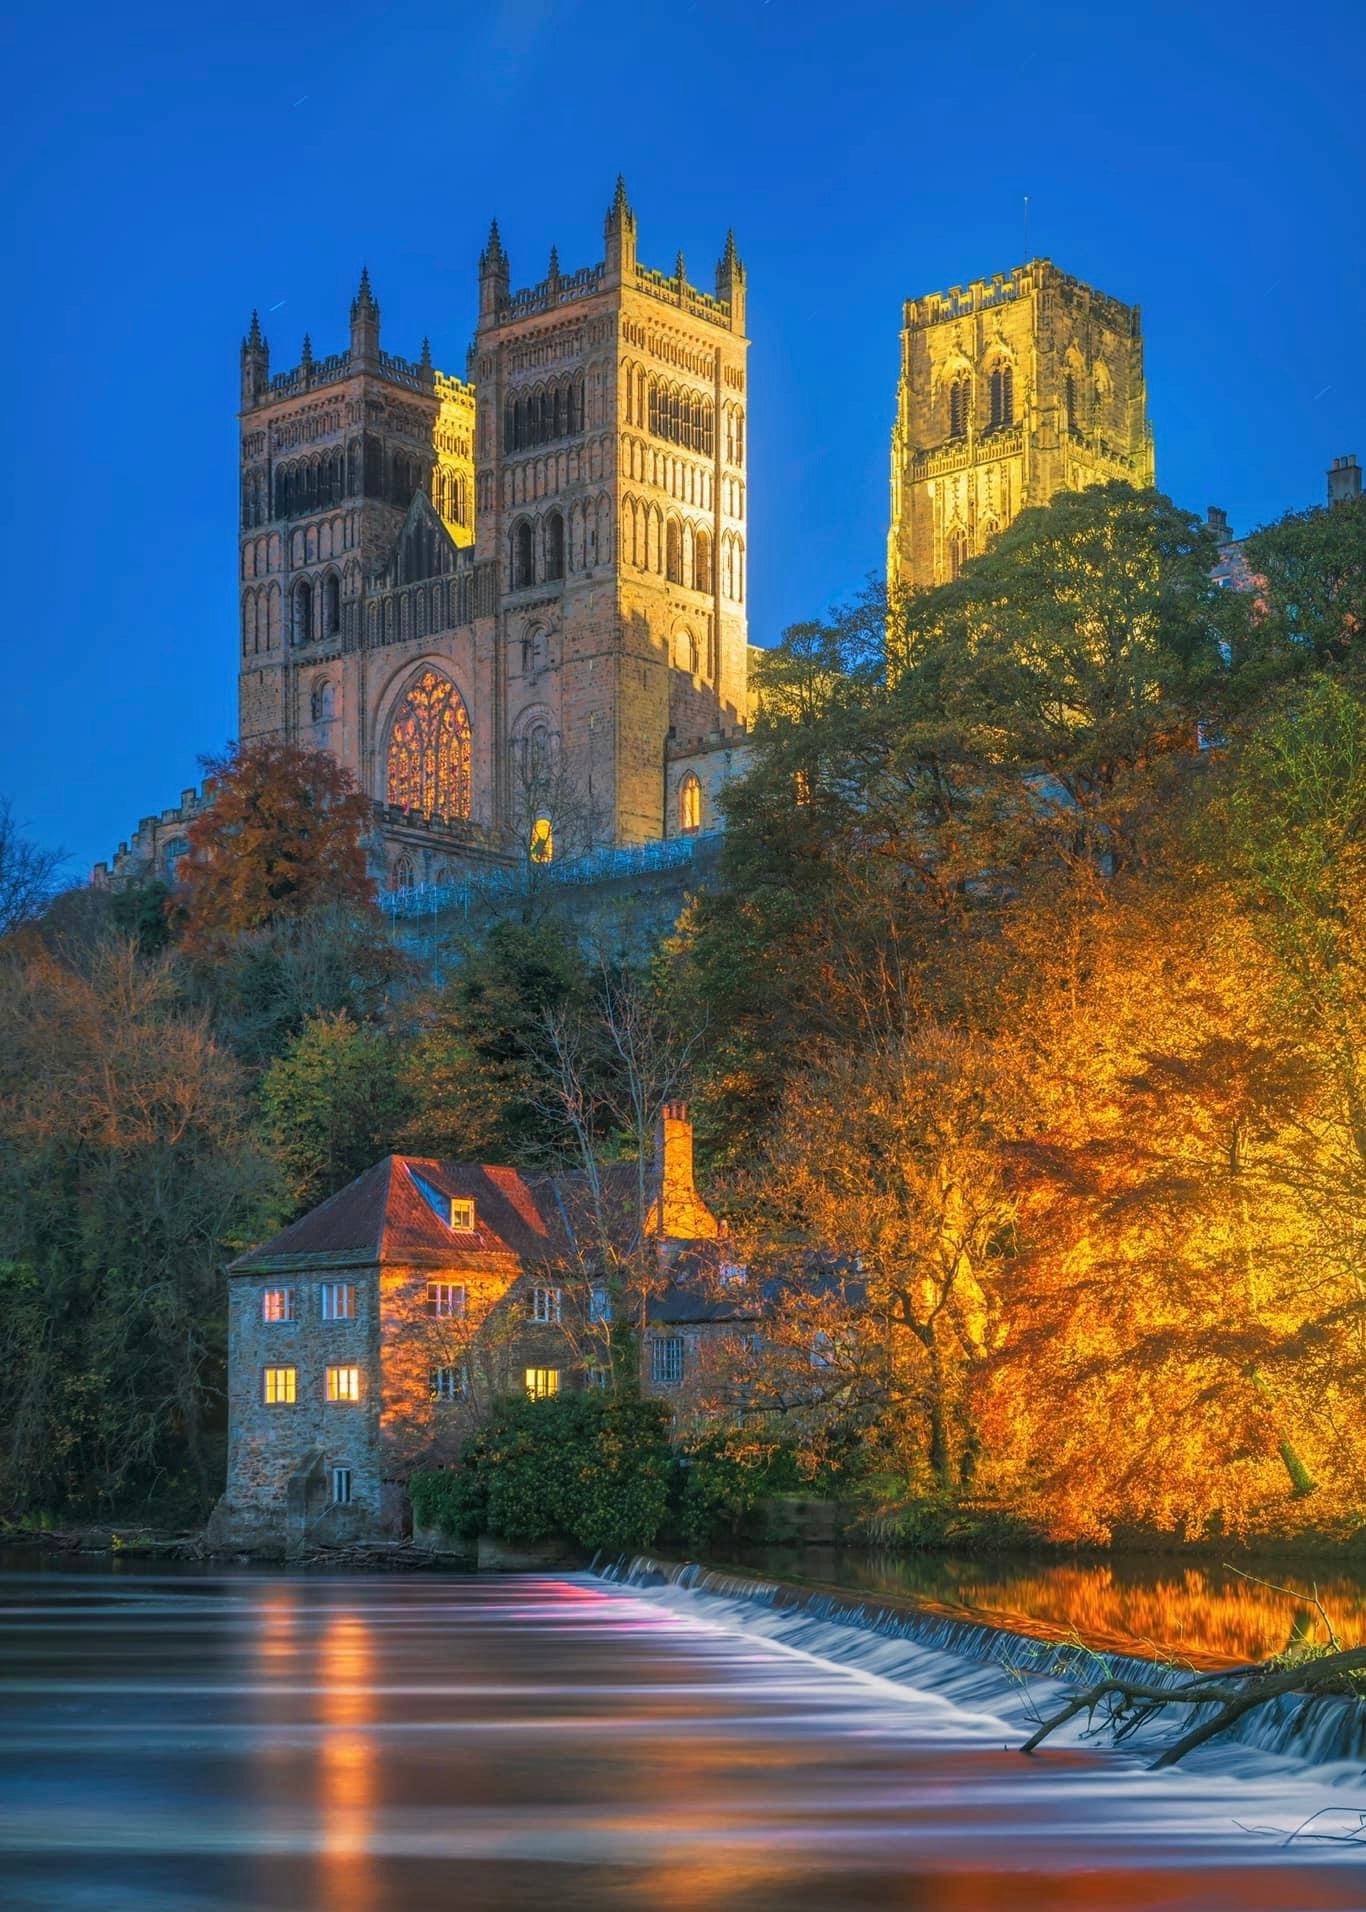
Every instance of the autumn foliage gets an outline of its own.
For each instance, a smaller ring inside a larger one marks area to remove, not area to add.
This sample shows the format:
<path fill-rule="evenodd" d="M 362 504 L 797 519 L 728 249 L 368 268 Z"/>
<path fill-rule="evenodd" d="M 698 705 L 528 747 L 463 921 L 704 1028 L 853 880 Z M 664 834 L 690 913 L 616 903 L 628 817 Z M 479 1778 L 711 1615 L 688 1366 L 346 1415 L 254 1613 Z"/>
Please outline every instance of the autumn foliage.
<path fill-rule="evenodd" d="M 188 852 L 179 866 L 176 906 L 182 917 L 184 941 L 190 950 L 203 950 L 283 919 L 298 918 L 322 904 L 363 909 L 373 905 L 376 888 L 366 869 L 362 837 L 371 819 L 371 806 L 350 775 L 328 752 L 307 750 L 287 742 L 265 739 L 246 746 L 232 746 L 221 758 L 206 760 L 204 768 L 215 786 L 212 805 L 187 827 Z"/>

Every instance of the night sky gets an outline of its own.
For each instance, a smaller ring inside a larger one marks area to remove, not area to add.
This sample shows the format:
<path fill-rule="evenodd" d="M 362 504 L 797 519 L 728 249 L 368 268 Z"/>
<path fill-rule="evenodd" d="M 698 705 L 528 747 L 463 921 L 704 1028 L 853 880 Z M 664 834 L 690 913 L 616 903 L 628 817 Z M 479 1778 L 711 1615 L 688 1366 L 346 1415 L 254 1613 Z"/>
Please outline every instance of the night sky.
<path fill-rule="evenodd" d="M 3 301 L 7 404 L 3 502 L 9 583 L 0 786 L 33 836 L 66 847 L 76 876 L 198 777 L 197 758 L 232 735 L 235 710 L 238 343 L 256 305 L 278 370 L 294 365 L 306 329 L 318 354 L 340 350 L 362 261 L 382 302 L 385 348 L 416 358 L 426 332 L 438 366 L 462 373 L 475 310 L 475 259 L 496 213 L 519 285 L 541 278 L 552 241 L 566 272 L 602 256 L 601 220 L 620 169 L 638 215 L 641 260 L 669 271 L 681 246 L 693 281 L 706 287 L 730 224 L 750 272 L 750 634 L 759 643 L 853 592 L 883 562 L 900 301 L 1040 256 L 1142 309 L 1159 484 L 1193 510 L 1222 503 L 1240 530 L 1321 499 L 1331 457 L 1365 450 L 1363 12 L 1354 0 L 1319 5 L 933 6 L 790 0 L 524 0 L 495 5 L 94 6 L 27 3 L 6 25 L 5 187 L 12 228 Z"/>

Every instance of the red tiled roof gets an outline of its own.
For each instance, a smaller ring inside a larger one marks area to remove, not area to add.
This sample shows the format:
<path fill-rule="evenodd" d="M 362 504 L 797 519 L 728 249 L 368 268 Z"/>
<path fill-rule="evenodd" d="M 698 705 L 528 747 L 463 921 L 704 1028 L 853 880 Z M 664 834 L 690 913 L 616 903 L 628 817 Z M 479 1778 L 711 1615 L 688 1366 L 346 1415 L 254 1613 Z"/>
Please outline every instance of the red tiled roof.
<path fill-rule="evenodd" d="M 583 1174 L 527 1176 L 513 1168 L 390 1155 L 261 1246 L 236 1258 L 230 1269 L 241 1272 L 285 1258 L 326 1256 L 388 1264 L 417 1261 L 449 1265 L 461 1255 L 513 1255 L 526 1261 L 573 1253 L 577 1245 L 591 1250 L 595 1217 L 590 1188 Z M 630 1248 L 638 1229 L 636 1170 L 624 1164 L 602 1170 L 600 1176 L 607 1226 L 621 1248 Z M 476 1221 L 474 1233 L 450 1229 L 439 1217 L 413 1177 L 419 1176 L 444 1196 L 474 1200 Z"/>

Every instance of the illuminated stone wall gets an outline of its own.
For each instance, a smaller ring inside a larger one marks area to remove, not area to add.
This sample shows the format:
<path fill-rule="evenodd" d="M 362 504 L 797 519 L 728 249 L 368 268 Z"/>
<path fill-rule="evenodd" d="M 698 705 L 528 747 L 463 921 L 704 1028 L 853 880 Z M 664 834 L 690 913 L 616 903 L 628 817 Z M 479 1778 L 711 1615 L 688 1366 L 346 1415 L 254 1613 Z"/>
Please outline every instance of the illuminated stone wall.
<path fill-rule="evenodd" d="M 1154 482 L 1153 448 L 1147 414 L 1139 311 L 1064 274 L 1047 260 L 1036 260 L 1002 276 L 908 301 L 904 308 L 896 418 L 892 442 L 888 576 L 892 587 L 925 588 L 948 581 L 1026 506 L 1046 504 L 1057 492 L 1122 479 L 1143 487 Z"/>

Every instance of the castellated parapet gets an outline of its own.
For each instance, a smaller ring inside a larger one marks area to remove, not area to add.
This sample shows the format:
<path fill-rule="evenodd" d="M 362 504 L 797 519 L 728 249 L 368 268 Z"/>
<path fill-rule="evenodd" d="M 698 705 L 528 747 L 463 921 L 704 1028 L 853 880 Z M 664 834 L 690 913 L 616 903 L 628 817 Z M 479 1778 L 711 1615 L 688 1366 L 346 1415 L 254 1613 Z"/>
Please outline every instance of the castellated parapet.
<path fill-rule="evenodd" d="M 1035 260 L 1003 274 L 909 300 L 904 306 L 896 419 L 892 439 L 888 580 L 893 588 L 924 589 L 950 580 L 1027 506 L 1046 504 L 1056 493 L 1123 479 L 1141 487 L 1154 483 L 1153 443 L 1147 416 L 1139 310 L 1064 274 L 1048 260 Z"/>

